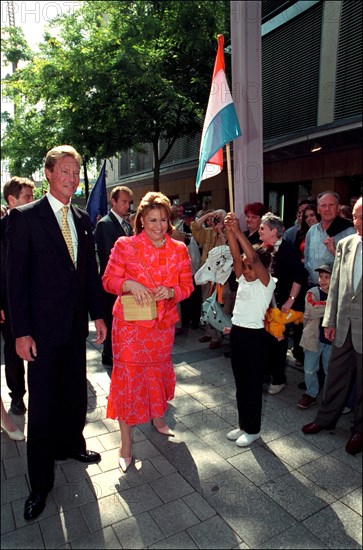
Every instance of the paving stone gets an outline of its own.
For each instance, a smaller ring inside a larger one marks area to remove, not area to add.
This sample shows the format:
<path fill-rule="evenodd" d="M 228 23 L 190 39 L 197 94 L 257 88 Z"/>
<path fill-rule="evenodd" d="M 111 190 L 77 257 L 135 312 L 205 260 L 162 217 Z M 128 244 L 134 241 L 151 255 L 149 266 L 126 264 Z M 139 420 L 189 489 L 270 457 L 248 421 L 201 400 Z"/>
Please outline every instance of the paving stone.
<path fill-rule="evenodd" d="M 215 510 L 209 505 L 207 501 L 203 498 L 201 494 L 197 492 L 194 492 L 184 497 L 183 496 L 183 501 L 188 505 L 201 521 L 208 519 L 216 514 Z"/>
<path fill-rule="evenodd" d="M 323 487 L 338 499 L 361 486 L 362 479 L 359 473 L 332 457 L 328 456 L 324 456 L 310 463 L 300 467 L 299 471 L 314 482 Z M 333 471 L 335 475 L 331 475 Z"/>
<path fill-rule="evenodd" d="M 180 499 L 163 505 L 150 511 L 151 515 L 158 525 L 166 538 L 180 531 L 182 531 L 200 522 L 199 520 L 189 507 Z"/>
<path fill-rule="evenodd" d="M 214 412 L 203 405 L 204 409 L 200 412 L 195 413 L 188 415 L 183 416 L 182 419 L 183 424 L 193 431 L 198 437 L 203 437 L 209 433 L 214 432 L 221 429 L 229 430 L 230 424 L 224 420 Z"/>
<path fill-rule="evenodd" d="M 347 440 L 348 442 L 348 438 L 346 435 L 345 441 L 342 447 L 330 453 L 331 457 L 335 458 L 344 464 L 346 464 L 350 468 L 362 474 L 363 468 L 362 453 L 355 454 L 357 455 L 352 455 L 346 452 L 345 447 Z"/>
<path fill-rule="evenodd" d="M 360 487 L 355 490 L 341 498 L 341 502 L 345 504 L 357 513 L 362 516 L 362 487 Z"/>
<path fill-rule="evenodd" d="M 292 527 L 266 541 L 258 546 L 259 549 L 269 549 L 274 550 L 278 549 L 295 550 L 319 550 L 328 548 L 322 541 L 312 534 L 310 530 L 300 524 Z"/>
<path fill-rule="evenodd" d="M 63 510 L 64 511 L 76 508 L 88 502 L 94 501 L 101 496 L 99 492 L 95 491 L 93 486 L 89 483 L 89 479 L 82 479 L 67 483 L 67 484 L 59 487 L 55 487 L 52 492 L 53 497 L 59 510 Z"/>
<path fill-rule="evenodd" d="M 11 503 L 19 499 L 26 499 L 29 493 L 29 488 L 27 480 L 25 475 L 21 475 L 21 476 L 13 478 L 9 480 L 3 480 L 1 483 L 1 504 Z"/>
<path fill-rule="evenodd" d="M 261 486 L 261 489 L 272 499 L 300 522 L 335 501 L 333 496 L 310 481 L 304 476 L 296 472 L 292 472 L 272 480 Z"/>
<path fill-rule="evenodd" d="M 187 531 L 198 546 L 198 548 L 209 549 L 228 549 L 233 548 L 241 541 L 234 531 L 233 531 L 221 517 L 216 516 L 187 529 Z"/>
<path fill-rule="evenodd" d="M 82 514 L 91 533 L 99 530 L 130 516 L 122 504 L 122 499 L 118 493 L 102 498 L 84 505 L 80 509 Z"/>
<path fill-rule="evenodd" d="M 150 484 L 144 484 L 130 489 L 122 490 L 120 492 L 121 501 L 124 507 L 130 516 L 139 514 L 161 505 L 162 501 L 149 485 Z"/>
<path fill-rule="evenodd" d="M 23 519 L 24 502 L 29 493 L 26 460 L 26 441 L 16 443 L 1 433 L 1 478 L 2 548 L 43 548 L 45 543 L 47 548 L 198 548 L 218 546 L 246 550 L 253 548 L 361 548 L 362 488 L 362 456 L 346 454 L 345 445 L 349 438 L 353 415 L 341 416 L 335 430 L 321 432 L 315 436 L 304 436 L 300 427 L 315 419 L 316 407 L 302 411 L 295 406 L 302 393 L 296 385 L 303 380 L 303 370 L 287 365 L 288 386 L 277 396 L 263 395 L 262 436 L 249 448 L 240 448 L 226 439 L 226 433 L 236 426 L 237 418 L 234 381 L 229 359 L 222 357 L 227 345 L 213 351 L 197 340 L 205 331 L 197 330 L 177 336 L 173 356 L 177 377 L 176 397 L 169 403 L 165 419 L 175 432 L 175 438 L 162 437 L 149 423 L 133 427 L 133 463 L 125 474 L 119 469 L 117 459 L 120 437 L 118 422 L 105 418 L 111 371 L 104 368 L 100 359 L 102 347 L 88 343 L 88 403 L 86 435 L 87 448 L 101 452 L 102 460 L 99 464 L 87 466 L 72 460 L 57 461 L 55 465 L 55 488 L 48 496 L 45 511 L 31 523 Z M 3 367 L 1 371 L 2 396 L 7 409 L 10 404 Z M 27 415 L 14 420 L 27 431 Z M 95 336 L 94 323 L 90 323 L 90 341 Z"/>
<path fill-rule="evenodd" d="M 1 548 L 5 550 L 6 549 L 43 549 L 47 547 L 44 545 L 42 536 L 39 525 L 37 523 L 33 523 L 19 529 L 10 533 L 5 534 L 1 536 Z"/>
<path fill-rule="evenodd" d="M 79 509 L 77 509 L 66 511 L 40 521 L 40 525 L 44 542 L 46 548 L 56 548 L 63 544 L 70 542 L 89 533 L 86 523 Z"/>
<path fill-rule="evenodd" d="M 123 548 L 131 549 L 134 548 L 145 548 L 158 541 L 164 539 L 164 536 L 157 524 L 148 512 L 145 512 L 117 523 L 113 527 L 114 530 Z"/>
<path fill-rule="evenodd" d="M 193 541 L 186 531 L 182 531 L 178 533 L 154 544 L 149 546 L 149 549 L 173 549 L 178 550 L 183 549 L 197 549 L 198 547 Z"/>
<path fill-rule="evenodd" d="M 4 464 L 6 479 L 8 480 L 23 474 L 26 475 L 27 473 L 27 459 L 25 455 L 23 456 L 17 456 L 4 460 Z"/>
<path fill-rule="evenodd" d="M 89 534 L 72 541 L 71 548 L 74 549 L 78 549 L 82 550 L 87 549 L 118 549 L 122 548 L 118 539 L 116 535 L 111 527 L 107 527 L 95 533 Z"/>
<path fill-rule="evenodd" d="M 208 502 L 245 543 L 251 548 L 256 548 L 265 541 L 298 523 L 285 511 L 240 473 L 235 470 L 231 470 L 202 481 L 202 495 Z"/>
<path fill-rule="evenodd" d="M 1 534 L 5 534 L 14 530 L 15 528 L 15 524 L 12 507 L 11 504 L 5 504 L 1 506 L 1 518 L 0 516 L 1 524 Z"/>
<path fill-rule="evenodd" d="M 281 476 L 285 475 L 287 471 L 291 470 L 291 467 L 280 460 L 272 453 L 261 447 L 257 447 L 250 448 L 245 452 L 229 459 L 229 463 L 242 473 L 256 485 L 260 486 L 268 481 L 277 479 Z"/>
<path fill-rule="evenodd" d="M 162 455 L 158 455 L 158 456 L 151 458 L 150 461 L 157 469 L 163 476 L 165 476 L 175 472 L 176 470 L 174 466 Z"/>
<path fill-rule="evenodd" d="M 130 486 L 135 486 L 161 478 L 161 474 L 153 465 L 150 460 L 144 459 L 142 461 L 137 459 L 134 463 L 134 467 L 130 467 L 127 471 L 127 481 Z"/>
<path fill-rule="evenodd" d="M 307 441 L 303 442 L 300 437 L 294 434 L 291 434 L 270 442 L 266 446 L 278 457 L 293 468 L 297 468 L 320 457 L 323 453 L 313 446 Z"/>
<path fill-rule="evenodd" d="M 171 474 L 150 482 L 150 485 L 159 496 L 165 503 L 177 499 L 186 495 L 193 492 L 194 490 L 184 478 L 177 472 L 172 474 Z"/>
<path fill-rule="evenodd" d="M 330 506 L 320 511 L 304 521 L 303 525 L 309 529 L 313 533 L 329 548 L 362 549 L 362 517 L 351 510 L 341 502 L 335 502 Z"/>

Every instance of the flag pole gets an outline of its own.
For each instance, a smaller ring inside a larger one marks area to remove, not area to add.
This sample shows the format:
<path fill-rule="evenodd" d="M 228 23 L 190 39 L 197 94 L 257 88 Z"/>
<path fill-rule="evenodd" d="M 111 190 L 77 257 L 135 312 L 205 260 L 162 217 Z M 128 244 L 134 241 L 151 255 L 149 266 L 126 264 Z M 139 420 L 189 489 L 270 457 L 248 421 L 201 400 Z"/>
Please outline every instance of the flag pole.
<path fill-rule="evenodd" d="M 227 166 L 228 185 L 229 195 L 229 208 L 230 212 L 234 212 L 233 195 L 233 186 L 232 177 L 231 160 L 230 147 L 230 143 L 226 144 Z"/>

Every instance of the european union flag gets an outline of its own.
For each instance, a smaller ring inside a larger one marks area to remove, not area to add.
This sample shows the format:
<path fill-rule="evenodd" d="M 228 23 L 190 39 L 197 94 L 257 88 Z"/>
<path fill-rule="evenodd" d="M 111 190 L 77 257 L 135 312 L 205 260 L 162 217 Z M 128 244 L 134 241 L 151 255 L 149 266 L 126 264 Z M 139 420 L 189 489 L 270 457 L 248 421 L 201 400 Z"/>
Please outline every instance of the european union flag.
<path fill-rule="evenodd" d="M 99 218 L 107 214 L 108 210 L 107 198 L 106 183 L 106 177 L 105 173 L 106 169 L 106 160 L 105 160 L 97 180 L 92 189 L 87 202 L 86 206 L 86 210 L 89 214 L 92 225 L 95 227 Z"/>

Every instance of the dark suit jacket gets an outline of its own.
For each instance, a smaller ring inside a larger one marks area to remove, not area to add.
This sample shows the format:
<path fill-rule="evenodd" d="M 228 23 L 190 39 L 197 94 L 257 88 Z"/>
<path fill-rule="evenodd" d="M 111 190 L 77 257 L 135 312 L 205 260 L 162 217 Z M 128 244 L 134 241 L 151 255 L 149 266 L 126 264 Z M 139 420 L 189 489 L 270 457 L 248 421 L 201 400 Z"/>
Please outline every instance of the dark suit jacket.
<path fill-rule="evenodd" d="M 0 272 L 1 276 L 0 281 L 1 286 L 0 299 L 0 309 L 5 310 L 7 305 L 6 290 L 6 232 L 9 216 L 7 213 L 0 221 L 0 243 L 1 247 L 0 258 Z"/>
<path fill-rule="evenodd" d="M 67 341 L 73 328 L 78 336 L 85 339 L 88 334 L 88 313 L 92 319 L 102 318 L 102 288 L 97 266 L 92 227 L 87 213 L 71 205 L 78 239 L 77 270 L 70 257 L 60 227 L 46 196 L 34 202 L 11 210 L 8 223 L 7 240 L 8 244 L 7 257 L 7 286 L 10 317 L 14 337 L 31 335 L 37 343 L 42 342 L 51 345 L 60 345 Z"/>
<path fill-rule="evenodd" d="M 304 311 L 305 297 L 307 289 L 307 272 L 302 264 L 298 250 L 288 241 L 283 239 L 273 262 L 274 268 L 272 274 L 278 279 L 276 284 L 275 295 L 277 306 L 280 308 L 287 300 L 290 294 L 293 282 L 300 284 L 301 288 L 297 298 L 292 305 L 291 309 L 298 311 Z"/>
<path fill-rule="evenodd" d="M 124 230 L 115 215 L 111 211 L 108 214 L 101 218 L 97 224 L 95 231 L 95 237 L 97 248 L 97 252 L 100 264 L 100 274 L 102 276 L 106 268 L 111 251 L 117 239 L 122 236 L 127 236 Z"/>

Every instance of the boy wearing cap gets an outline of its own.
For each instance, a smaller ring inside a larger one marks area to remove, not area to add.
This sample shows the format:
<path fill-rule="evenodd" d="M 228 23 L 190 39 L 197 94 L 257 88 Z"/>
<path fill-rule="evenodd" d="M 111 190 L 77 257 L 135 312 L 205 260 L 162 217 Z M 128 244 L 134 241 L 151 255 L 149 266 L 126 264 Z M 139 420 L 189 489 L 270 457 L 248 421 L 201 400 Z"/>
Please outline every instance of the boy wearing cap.
<path fill-rule="evenodd" d="M 306 391 L 296 405 L 302 409 L 306 409 L 316 404 L 319 390 L 318 370 L 321 356 L 323 368 L 326 376 L 332 347 L 331 342 L 325 338 L 322 322 L 324 316 L 327 297 L 330 284 L 332 269 L 332 264 L 324 264 L 314 270 L 319 273 L 319 285 L 311 288 L 306 294 L 305 301 L 304 324 L 303 332 L 300 344 L 304 351 L 304 368 Z"/>

